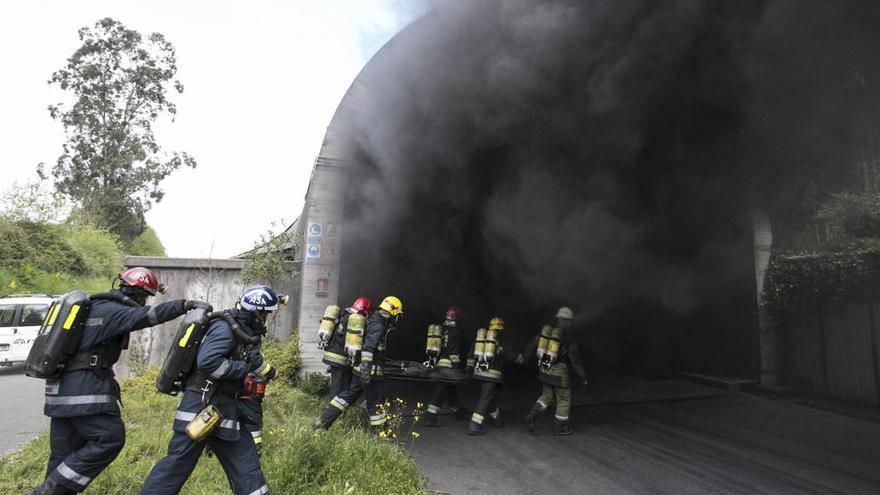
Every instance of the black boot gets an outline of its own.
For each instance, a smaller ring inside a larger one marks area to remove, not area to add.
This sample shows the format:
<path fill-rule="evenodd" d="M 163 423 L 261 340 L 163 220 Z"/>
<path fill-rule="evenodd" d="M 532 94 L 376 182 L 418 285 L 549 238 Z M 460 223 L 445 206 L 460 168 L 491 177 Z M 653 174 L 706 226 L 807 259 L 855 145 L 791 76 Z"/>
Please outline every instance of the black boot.
<path fill-rule="evenodd" d="M 30 491 L 27 495 L 73 495 L 76 493 L 63 486 L 58 484 L 50 478 L 47 478 L 41 485 Z"/>
<path fill-rule="evenodd" d="M 499 428 L 503 427 L 504 423 L 504 420 L 500 410 L 501 409 L 497 410 L 497 414 L 493 419 L 493 426 Z"/>
<path fill-rule="evenodd" d="M 535 433 L 535 427 L 536 421 L 539 416 L 544 410 L 536 403 L 525 418 L 530 433 Z"/>
<path fill-rule="evenodd" d="M 559 436 L 567 436 L 572 434 L 568 420 L 556 420 L 555 422 L 554 435 Z"/>
<path fill-rule="evenodd" d="M 427 413 L 426 412 L 424 419 L 424 425 L 427 427 L 434 427 L 439 425 L 438 418 L 437 414 Z"/>
<path fill-rule="evenodd" d="M 468 435 L 474 436 L 478 435 L 482 435 L 486 433 L 483 430 L 481 425 L 474 422 L 471 422 L 469 426 Z"/>

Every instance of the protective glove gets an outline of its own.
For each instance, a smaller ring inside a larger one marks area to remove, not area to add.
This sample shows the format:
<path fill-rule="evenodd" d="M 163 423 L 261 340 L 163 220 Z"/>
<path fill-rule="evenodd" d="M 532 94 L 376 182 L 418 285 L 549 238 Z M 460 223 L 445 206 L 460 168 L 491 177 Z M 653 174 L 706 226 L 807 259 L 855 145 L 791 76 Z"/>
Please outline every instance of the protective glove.
<path fill-rule="evenodd" d="M 194 309 L 204 309 L 208 312 L 212 312 L 213 308 L 209 303 L 203 301 L 197 300 L 185 300 L 183 306 L 185 311 L 190 311 Z"/>
<path fill-rule="evenodd" d="M 368 363 L 360 363 L 360 381 L 365 384 L 369 383 L 371 379 L 372 364 Z"/>

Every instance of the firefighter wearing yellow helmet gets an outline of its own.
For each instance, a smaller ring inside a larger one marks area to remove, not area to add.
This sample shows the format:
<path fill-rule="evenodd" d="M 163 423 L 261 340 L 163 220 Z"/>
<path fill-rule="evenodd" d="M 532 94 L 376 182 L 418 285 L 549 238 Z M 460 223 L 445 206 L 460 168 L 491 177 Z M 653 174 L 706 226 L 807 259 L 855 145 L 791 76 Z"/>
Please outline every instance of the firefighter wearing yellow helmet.
<path fill-rule="evenodd" d="M 372 430 L 379 431 L 388 420 L 378 406 L 385 401 L 384 384 L 384 369 L 383 364 L 386 338 L 389 332 L 394 329 L 403 313 L 403 304 L 397 297 L 387 296 L 380 304 L 377 311 L 368 316 L 361 342 L 346 341 L 350 348 L 358 348 L 359 352 L 353 354 L 354 375 L 348 388 L 331 399 L 330 403 L 321 416 L 314 424 L 315 429 L 328 429 L 363 394 Z"/>
<path fill-rule="evenodd" d="M 577 342 L 570 337 L 571 325 L 574 315 L 569 307 L 562 307 L 557 311 L 555 325 L 543 325 L 540 333 L 527 346 L 525 354 L 527 359 L 535 358 L 539 364 L 538 381 L 543 384 L 542 394 L 536 401 L 526 418 L 529 430 L 534 434 L 536 421 L 539 415 L 556 402 L 554 435 L 568 435 L 572 433 L 569 420 L 571 404 L 571 387 L 570 368 L 574 370 L 584 386 L 588 383 L 581 361 Z"/>
<path fill-rule="evenodd" d="M 520 364 L 523 360 L 522 355 L 517 355 L 511 346 L 507 345 L 502 335 L 505 324 L 501 317 L 495 317 L 490 320 L 488 329 L 480 328 L 477 332 L 477 336 L 468 363 L 469 368 L 473 370 L 473 378 L 480 383 L 480 394 L 472 414 L 468 431 L 469 435 L 484 435 L 483 424 L 489 419 L 495 427 L 501 427 L 503 423 L 501 412 L 496 403 L 495 396 L 497 389 L 503 382 L 503 366 L 505 360 L 510 360 Z"/>

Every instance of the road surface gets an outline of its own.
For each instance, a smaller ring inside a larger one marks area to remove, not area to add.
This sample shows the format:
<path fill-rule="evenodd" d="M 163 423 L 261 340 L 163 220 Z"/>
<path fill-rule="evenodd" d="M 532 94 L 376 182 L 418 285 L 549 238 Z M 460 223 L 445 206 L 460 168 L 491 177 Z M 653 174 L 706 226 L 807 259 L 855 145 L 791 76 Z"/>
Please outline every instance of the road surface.
<path fill-rule="evenodd" d="M 574 436 L 557 438 L 552 435 L 552 414 L 546 413 L 535 436 L 528 434 L 521 421 L 525 409 L 508 410 L 506 427 L 498 429 L 489 426 L 487 436 L 471 437 L 466 434 L 466 423 L 444 415 L 440 428 L 419 428 L 421 435 L 412 448 L 413 457 L 429 480 L 430 489 L 452 494 L 730 494 L 876 494 L 880 492 L 880 424 L 745 394 L 691 394 L 679 400 L 664 397 L 652 402 L 601 400 L 599 396 L 573 409 Z"/>
<path fill-rule="evenodd" d="M 25 376 L 23 365 L 0 368 L 0 455 L 5 455 L 15 450 L 49 426 L 48 418 L 43 415 L 44 393 L 44 381 Z"/>

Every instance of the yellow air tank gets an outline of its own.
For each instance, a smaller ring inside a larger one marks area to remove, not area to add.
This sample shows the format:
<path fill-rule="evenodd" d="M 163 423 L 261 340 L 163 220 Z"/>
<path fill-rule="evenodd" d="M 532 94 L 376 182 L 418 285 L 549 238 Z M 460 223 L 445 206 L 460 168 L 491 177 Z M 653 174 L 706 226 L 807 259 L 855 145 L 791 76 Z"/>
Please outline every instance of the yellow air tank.
<path fill-rule="evenodd" d="M 426 349 L 426 353 L 429 359 L 436 360 L 440 355 L 442 344 L 442 327 L 437 324 L 430 324 L 427 331 Z"/>
<path fill-rule="evenodd" d="M 552 327 L 549 325 L 543 325 L 541 329 L 540 335 L 538 341 L 536 352 L 537 357 L 539 361 L 543 359 L 548 349 L 552 331 Z"/>
<path fill-rule="evenodd" d="M 560 328 L 553 328 L 549 341 L 546 353 L 546 359 L 551 365 L 556 362 L 559 356 L 559 350 L 561 345 L 562 329 Z"/>
<path fill-rule="evenodd" d="M 484 327 L 477 330 L 475 343 L 474 350 L 474 356 L 477 362 L 483 361 L 485 356 L 485 351 L 486 337 L 487 331 Z"/>
<path fill-rule="evenodd" d="M 487 363 L 494 359 L 496 353 L 498 341 L 497 338 L 498 332 L 491 329 L 487 331 L 484 349 L 484 359 Z"/>
<path fill-rule="evenodd" d="M 358 313 L 354 313 L 349 316 L 348 320 L 345 344 L 346 353 L 354 360 L 360 352 L 363 346 L 366 318 L 362 315 Z"/>
<path fill-rule="evenodd" d="M 330 305 L 325 308 L 324 316 L 321 319 L 318 333 L 319 343 L 318 348 L 323 350 L 326 346 L 336 328 L 341 309 L 338 305 Z"/>

